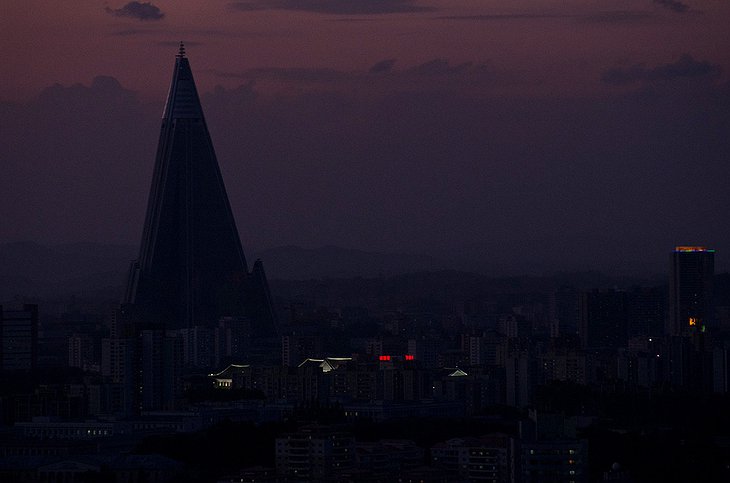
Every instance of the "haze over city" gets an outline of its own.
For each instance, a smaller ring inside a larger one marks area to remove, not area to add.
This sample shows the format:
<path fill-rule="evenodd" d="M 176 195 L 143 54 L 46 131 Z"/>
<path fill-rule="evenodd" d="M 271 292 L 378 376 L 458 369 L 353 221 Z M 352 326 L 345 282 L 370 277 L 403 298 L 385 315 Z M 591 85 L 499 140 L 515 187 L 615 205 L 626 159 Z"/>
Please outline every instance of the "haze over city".
<path fill-rule="evenodd" d="M 667 268 L 667 252 L 676 244 L 699 243 L 717 248 L 720 268 L 730 239 L 727 222 L 730 97 L 727 68 L 730 63 L 730 4 L 723 1 L 407 1 L 183 1 L 149 2 L 4 2 L 0 38 L 5 60 L 0 77 L 0 155 L 4 169 L 0 203 L 0 242 L 29 240 L 45 244 L 91 242 L 137 246 L 152 172 L 160 116 L 170 76 L 169 56 L 185 40 L 244 248 L 250 252 L 285 245 L 312 247 L 333 245 L 361 250 L 426 254 L 451 262 L 471 262 L 513 273 L 566 269 L 643 270 L 659 274 Z"/>

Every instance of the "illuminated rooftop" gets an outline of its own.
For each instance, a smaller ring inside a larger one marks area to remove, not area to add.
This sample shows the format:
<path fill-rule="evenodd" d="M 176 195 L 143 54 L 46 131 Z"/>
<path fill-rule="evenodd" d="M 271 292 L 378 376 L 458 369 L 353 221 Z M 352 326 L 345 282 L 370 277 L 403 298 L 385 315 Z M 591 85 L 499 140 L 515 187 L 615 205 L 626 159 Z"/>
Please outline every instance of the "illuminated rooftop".
<path fill-rule="evenodd" d="M 716 251 L 713 249 L 709 249 L 703 246 L 676 246 L 674 250 L 676 252 L 686 253 L 697 252 L 704 252 L 713 253 Z"/>
<path fill-rule="evenodd" d="M 217 373 L 212 373 L 208 374 L 208 377 L 225 377 L 229 376 L 232 372 L 239 372 L 250 367 L 250 365 L 234 364 L 230 364 L 226 368 L 221 371 Z"/>
<path fill-rule="evenodd" d="M 348 362 L 353 360 L 349 357 L 327 357 L 323 359 L 308 358 L 303 361 L 298 367 L 302 367 L 306 365 L 313 364 L 319 365 L 323 372 L 329 372 L 338 369 L 342 365 L 344 365 Z"/>

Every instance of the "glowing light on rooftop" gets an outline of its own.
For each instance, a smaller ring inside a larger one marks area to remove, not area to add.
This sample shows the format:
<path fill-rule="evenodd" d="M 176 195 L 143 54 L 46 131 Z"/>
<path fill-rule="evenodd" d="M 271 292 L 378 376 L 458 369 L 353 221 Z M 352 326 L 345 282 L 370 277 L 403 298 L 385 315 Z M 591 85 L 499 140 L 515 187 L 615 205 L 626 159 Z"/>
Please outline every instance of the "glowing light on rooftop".
<path fill-rule="evenodd" d="M 713 249 L 709 249 L 703 246 L 676 246 L 674 250 L 676 252 L 682 253 L 703 252 L 713 253 L 716 251 Z"/>

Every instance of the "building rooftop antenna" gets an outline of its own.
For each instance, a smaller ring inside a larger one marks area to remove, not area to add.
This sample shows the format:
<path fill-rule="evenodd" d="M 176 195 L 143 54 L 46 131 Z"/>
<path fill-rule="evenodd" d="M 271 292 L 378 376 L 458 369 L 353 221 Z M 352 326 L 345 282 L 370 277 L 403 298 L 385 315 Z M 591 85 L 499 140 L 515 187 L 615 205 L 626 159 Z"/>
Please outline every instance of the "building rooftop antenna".
<path fill-rule="evenodd" d="M 176 57 L 180 58 L 184 58 L 185 56 L 185 49 L 184 42 L 182 41 L 180 41 L 179 46 L 179 51 Z"/>

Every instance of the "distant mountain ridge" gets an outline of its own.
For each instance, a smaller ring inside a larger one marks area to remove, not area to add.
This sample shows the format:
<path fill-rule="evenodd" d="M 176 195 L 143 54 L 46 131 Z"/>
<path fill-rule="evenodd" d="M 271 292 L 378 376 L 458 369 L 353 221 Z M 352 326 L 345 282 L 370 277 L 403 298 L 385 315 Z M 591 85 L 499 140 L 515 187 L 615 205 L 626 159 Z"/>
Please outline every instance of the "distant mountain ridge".
<path fill-rule="evenodd" d="M 307 248 L 296 246 L 282 246 L 254 253 L 249 259 L 249 265 L 257 258 L 262 258 L 269 281 L 304 281 L 328 279 L 378 279 L 398 277 L 411 280 L 452 279 L 501 279 L 500 285 L 537 284 L 544 287 L 546 283 L 568 284 L 583 288 L 596 287 L 625 286 L 648 283 L 646 277 L 614 277 L 595 271 L 572 271 L 540 276 L 509 276 L 472 264 L 471 268 L 464 266 L 451 266 L 435 257 L 405 253 L 371 252 L 334 246 Z M 17 296 L 30 297 L 60 297 L 79 295 L 120 301 L 130 261 L 137 257 L 137 248 L 132 246 L 89 243 L 64 244 L 47 246 L 31 242 L 0 243 L 0 304 Z M 664 277 L 650 277 L 649 282 L 663 283 Z M 273 284 L 282 287 L 288 284 Z"/>
<path fill-rule="evenodd" d="M 137 255 L 137 248 L 129 245 L 114 245 L 87 243 L 44 245 L 33 242 L 25 241 L 0 244 L 0 303 L 17 295 L 30 296 L 41 296 L 66 295 L 79 292 L 108 291 L 111 287 L 118 291 L 123 286 L 129 264 Z M 369 252 L 332 246 L 309 249 L 296 246 L 283 246 L 261 251 L 248 261 L 250 265 L 257 257 L 263 259 L 268 278 L 273 279 L 302 280 L 326 278 L 377 277 L 445 268 L 431 257 L 410 254 Z"/>
<path fill-rule="evenodd" d="M 443 263 L 429 256 L 404 253 L 380 252 L 371 252 L 353 249 L 348 249 L 330 245 L 311 249 L 294 246 L 282 246 L 262 251 L 255 256 L 262 259 L 269 279 L 300 280 L 326 278 L 340 278 L 388 276 L 412 272 L 434 270 L 446 268 Z"/>

